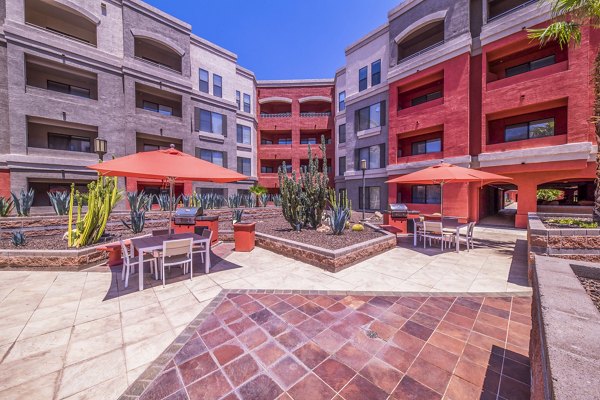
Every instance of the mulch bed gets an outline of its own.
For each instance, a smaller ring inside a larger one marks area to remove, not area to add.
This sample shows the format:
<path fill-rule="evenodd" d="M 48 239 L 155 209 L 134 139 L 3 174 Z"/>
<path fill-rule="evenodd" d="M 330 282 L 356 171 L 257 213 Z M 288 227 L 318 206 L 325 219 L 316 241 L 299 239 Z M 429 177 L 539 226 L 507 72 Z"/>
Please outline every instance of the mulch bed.
<path fill-rule="evenodd" d="M 600 311 L 600 280 L 582 277 L 578 277 L 578 278 L 588 294 L 599 311 Z"/>
<path fill-rule="evenodd" d="M 553 220 L 557 220 L 562 218 L 554 217 L 547 218 L 542 218 L 542 223 L 548 228 L 564 228 L 583 229 L 587 229 L 579 225 L 578 223 L 590 224 L 594 222 L 592 218 L 582 217 L 569 217 L 564 219 L 576 221 L 577 223 L 569 224 L 563 223 L 552 222 Z"/>
<path fill-rule="evenodd" d="M 355 232 L 349 229 L 344 231 L 343 235 L 334 235 L 330 233 L 321 232 L 311 229 L 304 229 L 299 232 L 294 231 L 282 216 L 277 218 L 272 218 L 256 221 L 256 231 L 281 238 L 290 240 L 331 250 L 335 250 L 381 237 L 383 234 L 366 226 L 363 231 Z M 234 230 L 230 221 L 222 221 L 219 225 L 219 229 L 228 230 Z M 358 223 L 360 215 L 352 219 L 351 224 Z"/>

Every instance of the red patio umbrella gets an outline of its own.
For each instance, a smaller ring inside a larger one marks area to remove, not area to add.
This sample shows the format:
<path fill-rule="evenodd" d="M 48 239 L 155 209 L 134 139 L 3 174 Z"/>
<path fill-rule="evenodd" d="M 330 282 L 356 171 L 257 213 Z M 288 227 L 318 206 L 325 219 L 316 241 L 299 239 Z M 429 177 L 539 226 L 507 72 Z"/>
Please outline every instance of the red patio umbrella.
<path fill-rule="evenodd" d="M 106 176 L 135 177 L 140 178 L 164 180 L 169 181 L 171 202 L 173 195 L 173 186 L 176 181 L 203 181 L 223 183 L 244 180 L 248 177 L 228 169 L 176 150 L 172 144 L 169 149 L 137 153 L 92 165 L 87 167 L 96 171 L 101 175 Z M 169 208 L 169 233 L 171 224 L 172 203 Z"/>
<path fill-rule="evenodd" d="M 386 183 L 402 183 L 425 184 L 439 184 L 441 189 L 441 203 L 440 205 L 442 217 L 443 215 L 443 188 L 446 183 L 458 183 L 479 182 L 483 185 L 484 182 L 488 182 L 512 180 L 512 178 L 469 168 L 462 167 L 455 165 L 442 162 L 441 163 L 427 168 L 386 181 Z"/>

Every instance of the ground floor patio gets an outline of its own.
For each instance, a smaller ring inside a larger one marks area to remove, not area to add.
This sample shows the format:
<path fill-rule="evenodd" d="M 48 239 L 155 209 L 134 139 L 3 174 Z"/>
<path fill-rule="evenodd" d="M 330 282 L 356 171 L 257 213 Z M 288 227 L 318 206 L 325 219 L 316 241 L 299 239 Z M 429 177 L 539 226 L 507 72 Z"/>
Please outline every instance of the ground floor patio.
<path fill-rule="evenodd" d="M 200 272 L 190 281 L 175 269 L 165 287 L 146 276 L 146 290 L 137 292 L 137 279 L 132 279 L 130 288 L 124 289 L 118 270 L 111 271 L 104 267 L 78 272 L 22 271 L 0 271 L 0 368 L 0 398 L 73 399 L 105 399 L 118 398 L 148 367 L 223 290 L 272 290 L 335 291 L 337 296 L 352 296 L 357 290 L 363 295 L 393 295 L 397 297 L 421 297 L 424 305 L 429 295 L 454 298 L 452 305 L 461 297 L 469 297 L 481 306 L 487 297 L 528 296 L 531 291 L 527 284 L 526 236 L 524 231 L 476 228 L 476 249 L 469 252 L 440 251 L 436 248 L 413 248 L 410 241 L 401 241 L 397 248 L 334 274 L 295 260 L 257 248 L 251 253 L 234 253 L 230 244 L 215 246 L 213 268 L 208 276 Z M 509 333 L 510 316 L 499 316 Z M 477 332 L 488 340 L 499 332 Z M 527 326 L 527 312 L 523 311 L 519 323 Z M 428 329 L 437 330 L 437 325 Z"/>

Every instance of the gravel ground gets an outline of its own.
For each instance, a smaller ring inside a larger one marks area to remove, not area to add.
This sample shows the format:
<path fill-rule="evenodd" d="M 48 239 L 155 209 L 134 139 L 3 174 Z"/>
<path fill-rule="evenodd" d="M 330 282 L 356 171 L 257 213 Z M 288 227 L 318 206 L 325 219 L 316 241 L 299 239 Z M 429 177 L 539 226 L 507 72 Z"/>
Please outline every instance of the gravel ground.
<path fill-rule="evenodd" d="M 28 237 L 26 232 L 26 242 L 24 246 L 15 247 L 11 242 L 10 238 L 5 238 L 0 241 L 0 249 L 29 250 L 60 250 L 75 249 L 67 247 L 67 242 L 62 235 L 39 236 L 33 237 Z M 135 236 L 139 236 L 150 232 L 150 230 L 145 231 L 138 234 L 134 234 L 129 231 L 120 231 L 112 233 L 102 238 L 100 242 L 89 246 L 81 247 L 83 248 L 96 246 L 103 243 L 108 243 Z"/>
<path fill-rule="evenodd" d="M 600 280 L 592 279 L 588 278 L 578 277 L 578 278 L 584 287 L 586 291 L 591 298 L 594 303 L 600 312 Z"/>
<path fill-rule="evenodd" d="M 383 236 L 382 234 L 372 229 L 367 227 L 361 232 L 354 232 L 346 229 L 342 235 L 335 235 L 314 230 L 308 229 L 304 229 L 300 232 L 293 231 L 290 226 L 283 217 L 260 220 L 257 221 L 256 230 L 259 232 L 286 239 L 333 250 L 345 247 Z M 227 230 L 233 230 L 232 225 L 230 221 L 221 221 L 219 227 L 220 229 Z M 352 223 L 358 222 L 360 216 L 355 213 Z"/>

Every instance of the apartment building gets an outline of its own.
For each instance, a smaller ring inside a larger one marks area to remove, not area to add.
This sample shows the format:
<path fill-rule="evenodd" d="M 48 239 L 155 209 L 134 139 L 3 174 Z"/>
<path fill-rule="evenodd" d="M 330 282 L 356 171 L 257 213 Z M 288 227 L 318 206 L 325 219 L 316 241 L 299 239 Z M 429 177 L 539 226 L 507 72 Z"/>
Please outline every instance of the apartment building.
<path fill-rule="evenodd" d="M 308 164 L 308 152 L 309 146 L 314 157 L 323 158 L 320 147 L 321 139 L 325 138 L 327 164 L 330 181 L 333 187 L 334 171 L 336 170 L 335 153 L 334 120 L 334 81 L 329 79 L 319 80 L 257 81 L 257 97 L 258 143 L 257 148 L 258 166 L 258 182 L 272 193 L 278 192 L 278 170 L 284 163 L 288 172 L 297 171 Z"/>
<path fill-rule="evenodd" d="M 7 72 L 0 74 L 0 178 L 2 194 L 28 187 L 36 189 L 35 206 L 48 205 L 45 191 L 66 189 L 71 181 L 82 187 L 96 175 L 85 166 L 97 162 L 98 157 L 94 152 L 94 138 L 107 140 L 107 158 L 168 147 L 172 144 L 182 151 L 255 177 L 256 146 L 255 79 L 252 73 L 238 65 L 236 55 L 192 34 L 190 25 L 138 0 L 72 2 L 68 1 L 8 0 L 2 3 L 0 33 L 0 69 Z M 252 177 L 249 181 L 215 187 L 205 183 L 189 183 L 177 185 L 175 193 L 217 190 L 225 194 L 247 189 L 257 179 Z M 164 182 L 128 179 L 121 184 L 128 190 L 162 191 Z"/>

